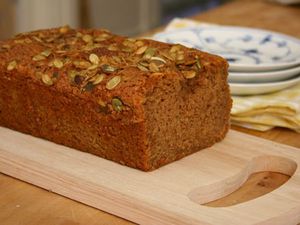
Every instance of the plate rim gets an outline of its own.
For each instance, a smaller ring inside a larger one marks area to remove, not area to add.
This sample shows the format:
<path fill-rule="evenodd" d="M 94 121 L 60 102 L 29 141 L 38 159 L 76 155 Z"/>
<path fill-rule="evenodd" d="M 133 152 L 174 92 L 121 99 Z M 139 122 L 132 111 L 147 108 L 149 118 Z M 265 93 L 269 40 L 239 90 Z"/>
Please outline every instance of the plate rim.
<path fill-rule="evenodd" d="M 300 75 L 296 77 L 296 78 L 285 81 L 278 82 L 264 83 L 253 84 L 245 83 L 229 83 L 230 91 L 230 92 L 232 96 L 249 96 L 265 94 L 272 93 L 283 90 L 292 86 L 296 85 L 300 83 Z"/>
<path fill-rule="evenodd" d="M 238 80 L 242 80 L 248 78 L 250 80 L 254 79 L 258 79 L 258 81 L 263 80 L 265 81 L 263 82 L 271 82 L 284 81 L 290 78 L 297 77 L 295 76 L 300 75 L 300 66 L 296 66 L 298 67 L 292 67 L 287 69 L 281 70 L 272 71 L 256 72 L 237 72 L 229 71 L 228 76 L 230 78 Z M 245 81 L 235 81 L 232 83 L 236 82 L 239 83 L 243 82 L 247 82 Z"/>
<path fill-rule="evenodd" d="M 291 41 L 294 42 L 300 46 L 300 39 L 297 38 L 292 36 L 274 31 L 269 30 L 260 28 L 256 28 L 250 27 L 220 25 L 218 26 L 205 26 L 197 25 L 199 26 L 187 27 L 181 28 L 168 31 L 166 31 L 160 32 L 154 35 L 153 38 L 158 41 L 160 41 L 156 39 L 165 35 L 175 33 L 179 31 L 204 30 L 220 29 L 224 30 L 225 29 L 240 30 L 256 32 L 268 34 L 272 34 L 277 36 Z M 229 62 L 229 70 L 232 71 L 236 72 L 245 71 L 261 72 L 266 71 L 277 70 L 280 68 L 284 69 L 285 68 L 291 68 L 289 67 L 300 65 L 300 53 L 299 56 L 295 61 L 289 62 L 270 63 L 254 64 L 256 65 L 250 64 L 237 64 L 239 63 L 231 64 Z M 209 53 L 212 54 L 217 54 L 215 53 Z"/>

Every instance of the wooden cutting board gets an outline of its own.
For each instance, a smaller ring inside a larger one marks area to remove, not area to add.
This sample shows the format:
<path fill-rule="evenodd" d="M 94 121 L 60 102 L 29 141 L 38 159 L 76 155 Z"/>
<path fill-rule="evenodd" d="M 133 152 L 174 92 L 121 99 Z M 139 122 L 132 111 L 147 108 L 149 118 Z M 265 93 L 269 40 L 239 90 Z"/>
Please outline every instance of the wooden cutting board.
<path fill-rule="evenodd" d="M 206 149 L 173 163 L 152 172 L 141 172 L 92 155 L 0 127 L 0 172 L 4 173 L 89 205 L 141 224 L 199 224 L 238 225 L 243 224 L 278 225 L 297 224 L 300 220 L 300 168 L 300 151 L 295 148 L 268 141 L 231 130 L 224 141 Z M 223 197 L 240 187 L 250 174 L 261 171 L 272 171 L 292 175 L 291 179 L 281 187 L 259 198 L 233 206 L 216 208 L 202 205 L 201 204 Z"/>

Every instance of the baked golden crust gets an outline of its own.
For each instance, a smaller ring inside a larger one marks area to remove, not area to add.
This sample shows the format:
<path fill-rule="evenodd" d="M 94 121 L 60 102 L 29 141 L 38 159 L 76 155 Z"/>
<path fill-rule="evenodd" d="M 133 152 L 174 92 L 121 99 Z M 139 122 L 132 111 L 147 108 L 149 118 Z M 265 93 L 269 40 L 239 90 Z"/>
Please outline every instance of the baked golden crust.
<path fill-rule="evenodd" d="M 0 125 L 9 127 L 98 155 L 127 165 L 145 170 L 150 170 L 181 157 L 176 157 L 169 160 L 154 159 L 163 163 L 155 163 L 150 161 L 151 155 L 149 132 L 147 125 L 147 102 L 158 87 L 165 81 L 171 81 L 169 86 L 176 82 L 194 92 L 208 83 L 208 87 L 213 90 L 214 82 L 220 82 L 220 87 L 224 93 L 225 106 L 223 122 L 220 126 L 221 136 L 225 135 L 228 126 L 229 114 L 231 103 L 228 86 L 226 82 L 228 65 L 225 60 L 220 57 L 178 45 L 172 45 L 144 39 L 138 40 L 115 35 L 106 30 L 77 30 L 66 27 L 42 30 L 18 35 L 14 38 L 0 43 L 0 83 L 2 91 L 0 91 Z M 17 116 L 11 115 L 14 110 L 26 110 L 27 116 L 21 115 Z M 85 137 L 82 127 L 90 136 Z M 72 137 L 76 139 L 77 144 L 72 141 Z M 213 140 L 211 144 L 221 138 Z M 157 104 L 158 108 L 150 110 L 160 110 Z M 66 125 L 63 120 L 69 122 Z"/>

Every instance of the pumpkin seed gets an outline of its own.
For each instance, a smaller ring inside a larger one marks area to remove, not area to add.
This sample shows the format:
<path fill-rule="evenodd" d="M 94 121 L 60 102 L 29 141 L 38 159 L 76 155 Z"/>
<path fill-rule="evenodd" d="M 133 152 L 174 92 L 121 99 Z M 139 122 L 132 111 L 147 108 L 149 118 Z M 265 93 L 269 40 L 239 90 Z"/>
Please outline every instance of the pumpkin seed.
<path fill-rule="evenodd" d="M 2 48 L 6 49 L 10 49 L 10 45 L 6 44 L 5 44 L 1 46 Z"/>
<path fill-rule="evenodd" d="M 122 44 L 125 46 L 132 48 L 136 47 L 135 46 L 134 42 L 129 39 L 125 39 L 127 40 L 124 40 Z"/>
<path fill-rule="evenodd" d="M 107 64 L 105 64 L 101 66 L 101 67 L 103 71 L 103 72 L 108 73 L 112 73 L 116 71 L 118 69 L 114 67 Z"/>
<path fill-rule="evenodd" d="M 93 53 L 89 55 L 89 59 L 91 63 L 96 64 L 96 65 L 99 64 L 99 57 L 95 54 Z"/>
<path fill-rule="evenodd" d="M 144 44 L 144 42 L 140 40 L 139 40 L 135 42 L 135 45 L 138 47 L 142 47 Z"/>
<path fill-rule="evenodd" d="M 73 70 L 71 70 L 68 72 L 68 76 L 72 82 L 73 81 L 74 81 L 75 76 L 77 75 L 77 71 Z"/>
<path fill-rule="evenodd" d="M 94 39 L 94 41 L 99 42 L 107 40 L 109 38 L 110 38 L 111 35 L 107 34 L 108 33 L 104 33 L 102 34 L 101 34 Z"/>
<path fill-rule="evenodd" d="M 112 58 L 115 62 L 120 63 L 122 62 L 121 59 L 117 56 L 112 56 Z"/>
<path fill-rule="evenodd" d="M 99 108 L 99 112 L 106 114 L 107 114 L 109 109 L 108 110 L 108 106 L 105 104 L 106 103 L 101 100 L 98 100 Z"/>
<path fill-rule="evenodd" d="M 118 86 L 121 81 L 121 77 L 119 76 L 115 76 L 109 80 L 106 85 L 106 87 L 108 90 L 112 90 L 113 89 L 117 86 Z"/>
<path fill-rule="evenodd" d="M 122 111 L 123 107 L 123 105 L 122 101 L 118 98 L 116 98 L 116 97 L 112 99 L 112 106 L 114 110 L 118 112 Z"/>
<path fill-rule="evenodd" d="M 95 85 L 91 82 L 89 82 L 85 85 L 84 90 L 84 91 L 88 91 L 88 92 L 92 91 L 95 87 Z"/>
<path fill-rule="evenodd" d="M 147 59 L 151 59 L 151 57 L 153 57 L 156 51 L 156 49 L 152 48 L 147 48 L 147 49 L 144 54 L 143 57 L 143 58 L 149 60 Z"/>
<path fill-rule="evenodd" d="M 174 53 L 180 50 L 181 48 L 181 46 L 179 45 L 173 45 L 170 50 L 169 52 L 172 53 Z"/>
<path fill-rule="evenodd" d="M 17 64 L 18 63 L 14 60 L 10 62 L 9 63 L 7 66 L 7 70 L 10 71 L 16 68 Z"/>
<path fill-rule="evenodd" d="M 82 36 L 82 40 L 87 43 L 91 42 L 93 38 L 91 35 L 86 34 Z"/>
<path fill-rule="evenodd" d="M 182 71 L 183 74 L 186 79 L 191 79 L 195 77 L 196 75 L 196 71 L 192 70 L 188 70 L 190 71 Z"/>
<path fill-rule="evenodd" d="M 86 69 L 90 70 L 93 70 L 99 67 L 97 66 L 99 65 L 93 64 L 95 65 L 92 65 Z"/>
<path fill-rule="evenodd" d="M 59 32 L 63 34 L 67 33 L 69 29 L 70 29 L 68 25 L 64 26 L 59 29 Z"/>
<path fill-rule="evenodd" d="M 96 85 L 102 82 L 106 75 L 104 74 L 97 74 L 93 79 L 92 81 L 94 85 Z"/>
<path fill-rule="evenodd" d="M 15 42 L 13 43 L 20 44 L 26 43 L 25 42 L 25 40 L 23 39 L 18 39 L 13 41 Z"/>
<path fill-rule="evenodd" d="M 137 65 L 137 66 L 140 70 L 145 72 L 149 71 L 148 68 L 147 68 L 144 66 L 140 64 Z"/>
<path fill-rule="evenodd" d="M 34 61 L 38 61 L 46 59 L 46 57 L 40 54 L 36 55 L 31 59 Z"/>
<path fill-rule="evenodd" d="M 184 59 L 184 52 L 183 51 L 179 51 L 177 54 L 176 59 L 176 61 L 183 61 Z"/>
<path fill-rule="evenodd" d="M 64 50 L 58 50 L 54 52 L 57 52 L 55 53 L 62 54 L 68 52 Z"/>
<path fill-rule="evenodd" d="M 59 69 L 63 67 L 64 66 L 63 62 L 59 59 L 54 59 L 53 62 L 54 67 L 58 68 Z"/>
<path fill-rule="evenodd" d="M 112 44 L 108 46 L 108 50 L 113 51 L 117 51 L 118 49 L 118 47 L 114 44 Z"/>
<path fill-rule="evenodd" d="M 159 67 L 153 62 L 152 61 L 149 65 L 149 68 L 151 72 L 159 72 Z"/>
<path fill-rule="evenodd" d="M 52 80 L 48 74 L 42 74 L 42 79 L 43 83 L 49 86 L 53 85 L 53 81 Z"/>
<path fill-rule="evenodd" d="M 143 46 L 139 48 L 138 48 L 136 52 L 135 53 L 135 54 L 140 55 L 142 54 L 147 50 L 148 46 Z"/>
<path fill-rule="evenodd" d="M 189 66 L 193 65 L 197 62 L 196 61 L 195 59 L 188 59 L 187 61 L 186 59 L 184 65 Z"/>
<path fill-rule="evenodd" d="M 41 42 L 43 41 L 39 38 L 35 36 L 32 37 L 32 38 L 37 41 L 40 42 Z"/>
<path fill-rule="evenodd" d="M 127 46 L 125 46 L 120 49 L 124 52 L 126 52 L 130 53 L 134 51 L 135 50 Z"/>
<path fill-rule="evenodd" d="M 159 57 L 151 57 L 151 61 L 159 61 L 165 63 L 167 62 L 163 59 Z"/>
<path fill-rule="evenodd" d="M 52 53 L 50 49 L 46 49 L 46 50 L 40 53 L 40 55 L 47 57 Z"/>
<path fill-rule="evenodd" d="M 84 35 L 82 33 L 78 32 L 77 31 L 76 36 L 78 38 L 80 38 Z"/>
<path fill-rule="evenodd" d="M 76 66 L 75 67 L 82 69 L 86 69 L 90 67 L 91 65 L 91 63 L 87 61 L 82 61 L 84 60 L 80 61 L 75 61 L 72 63 Z"/>

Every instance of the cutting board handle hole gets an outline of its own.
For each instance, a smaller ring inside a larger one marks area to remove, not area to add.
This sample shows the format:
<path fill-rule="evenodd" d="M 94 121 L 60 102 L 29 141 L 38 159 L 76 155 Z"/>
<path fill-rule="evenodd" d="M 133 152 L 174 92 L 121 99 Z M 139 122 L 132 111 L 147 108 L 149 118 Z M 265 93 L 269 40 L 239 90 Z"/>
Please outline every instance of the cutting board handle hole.
<path fill-rule="evenodd" d="M 249 162 L 247 166 L 238 173 L 224 179 L 216 183 L 212 183 L 208 185 L 193 189 L 188 195 L 189 199 L 194 202 L 203 205 L 211 207 L 226 207 L 249 201 L 256 198 L 264 195 L 276 189 L 288 181 L 297 169 L 297 164 L 294 160 L 280 156 L 270 155 L 263 155 L 254 158 Z M 255 174 L 257 173 L 261 177 L 260 181 L 255 183 L 251 183 L 251 175 Z M 245 193 L 251 193 L 252 198 L 247 198 Z M 258 188 L 262 189 L 260 191 L 254 190 Z M 242 200 L 236 201 L 237 197 Z M 257 196 L 253 195 L 256 191 Z"/>

